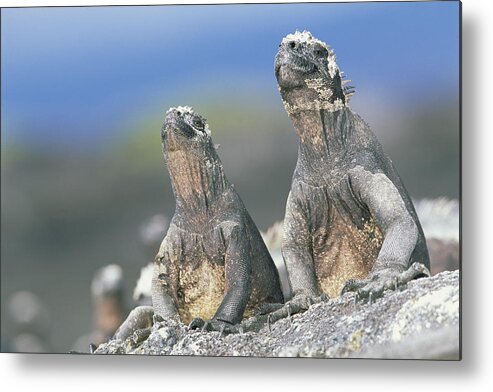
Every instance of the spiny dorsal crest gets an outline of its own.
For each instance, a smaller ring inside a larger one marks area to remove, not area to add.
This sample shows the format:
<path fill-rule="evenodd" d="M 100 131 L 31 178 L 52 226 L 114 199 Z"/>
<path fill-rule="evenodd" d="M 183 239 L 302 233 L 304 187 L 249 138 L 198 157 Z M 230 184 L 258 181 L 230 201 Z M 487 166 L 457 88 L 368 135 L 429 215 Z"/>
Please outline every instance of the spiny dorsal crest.
<path fill-rule="evenodd" d="M 340 71 L 336 61 L 336 56 L 333 50 L 329 45 L 322 41 L 314 37 L 310 32 L 305 30 L 302 32 L 296 29 L 295 33 L 289 34 L 283 38 L 282 43 L 294 41 L 300 43 L 310 44 L 317 43 L 326 48 L 328 53 L 327 61 L 328 63 L 328 73 L 332 79 L 336 74 L 338 70 L 342 80 L 342 85 L 345 97 L 346 104 L 348 103 L 355 91 L 354 86 L 346 85 L 352 81 L 347 79 L 343 71 Z"/>

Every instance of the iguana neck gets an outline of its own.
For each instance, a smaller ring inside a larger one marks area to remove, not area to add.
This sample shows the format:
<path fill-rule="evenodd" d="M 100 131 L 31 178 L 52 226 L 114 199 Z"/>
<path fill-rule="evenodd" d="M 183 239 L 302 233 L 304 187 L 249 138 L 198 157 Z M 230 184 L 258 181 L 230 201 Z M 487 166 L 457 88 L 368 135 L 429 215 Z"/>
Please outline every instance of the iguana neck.
<path fill-rule="evenodd" d="M 204 219 L 207 220 L 211 213 L 215 204 L 224 192 L 231 187 L 231 186 L 224 173 L 222 164 L 214 150 L 213 157 L 198 156 L 184 150 L 177 150 L 172 153 L 173 155 L 172 159 L 167 159 L 167 163 L 176 200 L 176 211 L 182 216 L 193 222 L 198 223 Z"/>
<path fill-rule="evenodd" d="M 300 140 L 298 156 L 298 162 L 315 174 L 320 170 L 326 170 L 327 166 L 337 165 L 343 158 L 350 147 L 350 137 L 352 134 L 351 119 L 352 113 L 349 108 L 345 107 L 341 109 L 332 111 L 325 109 L 302 110 L 289 114 Z"/>

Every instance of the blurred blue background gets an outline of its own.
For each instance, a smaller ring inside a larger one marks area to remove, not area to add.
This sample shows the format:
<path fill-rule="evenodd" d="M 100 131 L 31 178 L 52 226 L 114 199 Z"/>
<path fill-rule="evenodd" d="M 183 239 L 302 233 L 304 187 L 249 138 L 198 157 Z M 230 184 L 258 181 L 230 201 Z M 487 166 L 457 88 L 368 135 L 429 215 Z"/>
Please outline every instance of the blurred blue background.
<path fill-rule="evenodd" d="M 274 57 L 282 37 L 296 30 L 308 30 L 331 45 L 337 55 L 339 66 L 357 88 L 350 106 L 368 122 L 395 163 L 412 197 L 459 196 L 459 3 L 445 2 L 390 3 L 99 7 L 1 9 L 1 49 L 2 291 L 2 350 L 9 344 L 9 295 L 25 288 L 36 293 L 46 304 L 53 324 L 45 335 L 50 351 L 68 351 L 76 337 L 91 329 L 91 304 L 89 290 L 92 274 L 101 265 L 115 262 L 123 266 L 127 292 L 131 291 L 140 267 L 152 259 L 153 249 L 143 249 L 137 237 L 139 225 L 155 213 L 173 214 L 174 200 L 161 153 L 159 131 L 167 107 L 189 104 L 208 119 L 228 176 L 235 185 L 260 229 L 264 230 L 282 217 L 296 157 L 297 138 L 280 100 L 273 71 Z"/>

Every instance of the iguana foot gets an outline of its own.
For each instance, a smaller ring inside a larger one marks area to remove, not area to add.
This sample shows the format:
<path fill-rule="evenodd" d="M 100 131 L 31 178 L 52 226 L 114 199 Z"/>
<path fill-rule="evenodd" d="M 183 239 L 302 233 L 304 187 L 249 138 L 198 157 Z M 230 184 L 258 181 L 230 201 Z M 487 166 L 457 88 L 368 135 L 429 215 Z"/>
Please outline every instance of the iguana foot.
<path fill-rule="evenodd" d="M 291 315 L 304 312 L 313 304 L 323 302 L 328 300 L 328 296 L 324 294 L 320 296 L 314 296 L 300 295 L 296 296 L 285 304 L 277 303 L 271 303 L 260 305 L 256 310 L 256 315 L 244 320 L 239 324 L 234 325 L 223 321 L 217 320 L 204 321 L 201 317 L 193 319 L 189 326 L 190 329 L 200 329 L 203 331 L 219 331 L 221 336 L 226 334 L 250 332 L 257 332 L 265 326 L 270 330 L 273 323 L 283 318 L 290 319 Z"/>
<path fill-rule="evenodd" d="M 306 311 L 313 304 L 322 302 L 327 300 L 328 298 L 325 294 L 318 296 L 311 296 L 300 294 L 294 297 L 289 301 L 284 304 L 265 304 L 257 309 L 259 313 L 257 317 L 260 321 L 261 316 L 264 316 L 266 324 L 270 327 L 271 324 L 281 319 L 286 318 L 291 319 L 292 315 Z"/>
<path fill-rule="evenodd" d="M 189 325 L 189 329 L 199 329 L 203 332 L 214 332 L 212 331 L 220 332 L 220 337 L 227 334 L 236 333 L 243 333 L 243 328 L 239 325 L 234 325 L 224 321 L 218 320 L 209 320 L 207 321 L 200 318 L 194 318 Z"/>
<path fill-rule="evenodd" d="M 285 305 L 282 303 L 263 303 L 258 306 L 255 310 L 255 315 L 262 315 L 271 313 L 283 307 Z"/>
<path fill-rule="evenodd" d="M 427 267 L 421 263 L 415 262 L 405 272 L 399 272 L 393 269 L 384 269 L 370 275 L 368 279 L 360 280 L 356 280 L 352 279 L 347 281 L 341 291 L 341 296 L 347 292 L 356 292 L 355 301 L 356 302 L 360 299 L 368 299 L 368 303 L 370 304 L 378 298 L 382 297 L 385 290 L 397 290 L 405 285 L 410 281 L 422 277 L 429 277 L 431 274 Z"/>

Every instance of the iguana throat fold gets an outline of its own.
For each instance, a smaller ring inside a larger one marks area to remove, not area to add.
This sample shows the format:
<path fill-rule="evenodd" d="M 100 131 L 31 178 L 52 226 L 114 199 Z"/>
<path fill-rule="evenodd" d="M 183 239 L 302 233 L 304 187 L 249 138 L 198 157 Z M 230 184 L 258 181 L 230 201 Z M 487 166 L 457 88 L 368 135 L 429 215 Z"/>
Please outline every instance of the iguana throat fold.
<path fill-rule="evenodd" d="M 231 186 L 225 175 L 221 162 L 209 157 L 191 156 L 189 152 L 182 150 L 173 151 L 173 159 L 168 161 L 168 167 L 174 193 L 176 200 L 176 209 L 182 214 L 196 216 L 198 211 L 208 214 L 213 207 L 215 202 L 220 199 L 221 195 Z"/>
<path fill-rule="evenodd" d="M 168 110 L 165 124 L 162 131 L 163 151 L 168 168 L 176 201 L 176 212 L 196 223 L 205 223 L 214 212 L 214 207 L 225 191 L 232 187 L 225 175 L 222 164 L 211 139 L 211 134 L 205 119 L 201 116 L 195 113 L 191 107 L 179 107 Z"/>
<path fill-rule="evenodd" d="M 321 166 L 316 164 L 313 168 L 315 162 L 324 162 L 329 165 L 341 161 L 346 153 L 350 146 L 348 142 L 352 134 L 352 128 L 350 125 L 350 116 L 347 114 L 349 109 L 345 108 L 337 111 L 328 111 L 323 109 L 317 110 L 304 111 L 289 115 L 291 119 L 299 137 L 300 142 L 299 147 L 299 161 L 304 165 L 312 168 L 312 172 L 317 172 Z"/>

